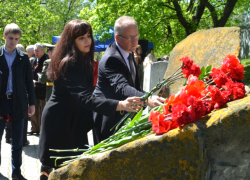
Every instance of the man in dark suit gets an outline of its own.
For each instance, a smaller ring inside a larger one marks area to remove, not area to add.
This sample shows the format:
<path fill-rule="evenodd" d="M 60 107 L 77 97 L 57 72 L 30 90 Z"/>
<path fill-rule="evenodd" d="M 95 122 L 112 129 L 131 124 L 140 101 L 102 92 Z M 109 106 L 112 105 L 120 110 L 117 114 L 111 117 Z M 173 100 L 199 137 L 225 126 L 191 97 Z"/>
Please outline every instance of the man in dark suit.
<path fill-rule="evenodd" d="M 138 41 L 140 35 L 138 32 L 138 27 L 136 21 L 132 17 L 124 16 L 117 19 L 115 23 L 114 29 L 115 37 L 115 42 L 110 44 L 106 50 L 99 64 L 98 75 L 98 82 L 93 94 L 98 97 L 109 99 L 123 100 L 128 97 L 135 96 L 143 97 L 144 93 L 140 88 L 138 73 L 135 62 L 134 57 L 132 52 L 135 51 Z M 93 129 L 94 137 L 95 144 L 107 138 L 114 133 L 110 129 L 124 116 L 122 112 L 116 112 L 116 118 L 114 119 L 95 113 L 94 114 L 95 128 Z M 150 107 L 158 106 L 164 102 L 164 98 L 154 97 L 148 101 Z"/>
<path fill-rule="evenodd" d="M 2 78 L 0 98 L 0 116 L 4 117 L 10 121 L 12 118 L 12 135 L 12 151 L 12 180 L 22 180 L 26 179 L 21 175 L 22 154 L 23 138 L 23 133 L 24 119 L 34 114 L 35 110 L 35 98 L 33 85 L 32 78 L 32 72 L 30 62 L 27 54 L 23 52 L 16 48 L 16 44 L 17 45 L 21 36 L 21 30 L 19 26 L 13 23 L 12 23 L 5 26 L 4 33 L 5 45 L 0 47 L 0 70 L 2 73 Z M 1 143 L 2 137 L 6 121 L 0 118 L 0 145 Z"/>
<path fill-rule="evenodd" d="M 43 44 L 39 43 L 36 43 L 34 49 L 35 54 L 36 58 L 33 63 L 32 65 L 33 71 L 33 80 L 35 92 L 36 100 L 36 111 L 34 115 L 30 117 L 31 121 L 31 131 L 27 133 L 31 135 L 34 133 L 38 134 L 40 133 L 41 117 L 42 112 L 46 102 L 45 100 L 46 94 L 46 84 L 42 84 L 42 83 L 38 81 L 38 74 L 42 72 L 43 66 L 44 61 L 48 59 L 48 57 L 46 53 L 45 52 L 46 48 Z"/>

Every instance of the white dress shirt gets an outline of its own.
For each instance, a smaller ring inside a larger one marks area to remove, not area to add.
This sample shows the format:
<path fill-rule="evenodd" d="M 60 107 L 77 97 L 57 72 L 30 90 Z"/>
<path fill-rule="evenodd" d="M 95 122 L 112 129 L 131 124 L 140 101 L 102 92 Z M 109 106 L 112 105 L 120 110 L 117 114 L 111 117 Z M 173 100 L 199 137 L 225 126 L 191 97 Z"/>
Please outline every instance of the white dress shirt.
<path fill-rule="evenodd" d="M 126 63 L 128 68 L 129 68 L 129 70 L 131 73 L 130 68 L 129 62 L 128 58 L 130 53 L 133 53 L 131 52 L 129 53 L 125 51 L 119 46 L 117 42 L 116 43 L 116 44 L 122 55 Z M 133 64 L 135 75 L 136 77 L 136 69 L 134 63 Z"/>

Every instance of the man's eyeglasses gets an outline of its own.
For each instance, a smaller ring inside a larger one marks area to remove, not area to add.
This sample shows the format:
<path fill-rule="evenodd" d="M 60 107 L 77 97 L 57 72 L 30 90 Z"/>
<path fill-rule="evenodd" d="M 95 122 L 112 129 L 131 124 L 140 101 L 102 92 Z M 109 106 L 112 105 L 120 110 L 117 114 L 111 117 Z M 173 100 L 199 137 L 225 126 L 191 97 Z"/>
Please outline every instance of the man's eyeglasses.
<path fill-rule="evenodd" d="M 137 36 L 126 38 L 128 37 L 125 37 L 121 35 L 118 35 L 121 37 L 129 41 L 134 41 L 139 39 L 140 35 L 140 34 L 135 35 Z"/>

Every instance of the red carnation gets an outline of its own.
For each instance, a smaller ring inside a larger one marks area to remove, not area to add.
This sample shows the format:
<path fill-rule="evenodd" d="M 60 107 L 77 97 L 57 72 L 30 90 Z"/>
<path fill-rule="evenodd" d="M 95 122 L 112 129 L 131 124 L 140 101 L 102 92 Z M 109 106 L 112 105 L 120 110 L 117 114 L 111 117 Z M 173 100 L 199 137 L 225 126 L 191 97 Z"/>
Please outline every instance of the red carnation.
<path fill-rule="evenodd" d="M 5 114 L 2 116 L 2 120 L 7 120 L 7 123 L 10 124 L 11 124 L 12 120 L 11 116 L 10 118 L 8 114 Z"/>
<path fill-rule="evenodd" d="M 196 98 L 193 99 L 201 99 L 199 98 L 203 97 L 203 91 L 207 90 L 206 89 L 205 86 L 205 83 L 197 78 L 196 76 L 190 75 L 188 79 L 187 84 L 184 88 L 182 88 L 179 95 L 182 103 L 188 106 L 190 105 L 187 102 L 188 98 L 192 96 Z"/>
<path fill-rule="evenodd" d="M 159 113 L 158 111 L 152 110 L 149 117 L 149 122 L 151 119 L 152 123 L 152 129 L 155 133 L 159 135 L 160 134 L 162 134 L 168 132 L 170 130 L 178 127 L 178 124 L 175 122 L 173 122 L 171 116 L 165 117 L 164 114 Z M 163 121 L 166 120 L 168 121 Z"/>
<path fill-rule="evenodd" d="M 221 68 L 222 71 L 227 74 L 227 72 L 228 74 L 229 72 L 228 77 L 231 77 L 235 79 L 236 80 L 240 80 L 244 79 L 244 67 L 236 57 L 237 56 L 228 54 L 224 59 Z"/>
<path fill-rule="evenodd" d="M 148 121 L 152 121 L 152 123 L 153 125 L 156 118 L 159 114 L 162 114 L 157 111 L 153 109 L 150 114 L 150 115 L 148 119 Z"/>
<path fill-rule="evenodd" d="M 213 78 L 214 83 L 219 87 L 223 87 L 221 86 L 224 85 L 227 81 L 228 83 L 228 78 L 226 74 L 220 69 L 214 68 L 213 67 L 211 71 L 213 72 L 209 75 Z"/>
<path fill-rule="evenodd" d="M 191 105 L 191 111 L 192 115 L 196 118 L 194 119 L 197 120 L 206 114 L 206 110 L 205 105 L 202 100 L 195 100 L 197 101 L 193 101 L 193 103 L 189 105 Z"/>
<path fill-rule="evenodd" d="M 230 81 L 229 81 L 223 86 L 222 87 L 227 91 L 229 95 L 228 95 L 232 101 L 233 100 L 240 99 L 245 97 L 245 93 L 246 93 L 244 84 L 242 83 L 233 82 L 231 79 Z"/>
<path fill-rule="evenodd" d="M 201 73 L 201 70 L 199 65 L 194 64 L 191 68 L 191 74 L 197 77 L 199 77 Z"/>
<path fill-rule="evenodd" d="M 193 64 L 193 59 L 192 61 L 189 57 L 185 56 L 179 60 L 182 61 L 184 63 L 184 67 L 187 69 L 191 69 L 191 68 Z"/>
<path fill-rule="evenodd" d="M 219 108 L 230 100 L 228 97 L 228 94 L 224 93 L 221 93 L 220 89 L 219 89 L 216 87 L 210 85 L 208 88 L 208 89 L 210 93 L 209 95 L 214 103 L 215 103 L 214 107 L 215 109 Z"/>
<path fill-rule="evenodd" d="M 180 129 L 182 126 L 183 125 L 188 124 L 188 123 L 196 121 L 194 120 L 196 119 L 192 116 L 191 111 L 188 107 L 183 104 L 177 104 L 172 107 L 172 117 L 173 121 L 177 122 L 177 123 Z"/>
<path fill-rule="evenodd" d="M 206 112 L 204 113 L 206 114 L 210 113 L 213 109 L 213 106 L 211 102 L 209 101 L 203 101 L 203 102 L 205 109 Z"/>
<path fill-rule="evenodd" d="M 189 68 L 185 67 L 187 66 L 182 67 L 182 70 L 184 78 L 187 78 L 191 75 L 195 75 L 193 76 L 199 77 L 201 73 L 201 70 L 199 65 L 193 64 L 195 65 L 193 65 Z"/>

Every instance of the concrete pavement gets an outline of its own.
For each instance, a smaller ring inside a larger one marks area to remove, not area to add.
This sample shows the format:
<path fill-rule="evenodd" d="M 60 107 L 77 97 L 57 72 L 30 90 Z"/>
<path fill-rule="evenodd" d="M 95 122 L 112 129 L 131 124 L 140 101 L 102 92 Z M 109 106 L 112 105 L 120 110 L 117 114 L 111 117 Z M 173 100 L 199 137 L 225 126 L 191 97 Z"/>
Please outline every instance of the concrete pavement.
<path fill-rule="evenodd" d="M 26 179 L 31 180 L 39 180 L 40 174 L 40 170 L 41 164 L 38 158 L 38 150 L 39 136 L 37 135 L 31 135 L 33 136 L 27 135 L 29 142 L 30 140 L 30 145 L 23 147 L 22 158 L 22 164 L 21 168 L 22 174 Z M 5 133 L 2 138 L 2 145 L 1 143 L 2 150 L 1 148 L 2 162 L 0 168 L 0 180 L 7 180 L 11 179 L 11 169 L 12 171 L 11 164 L 11 145 L 6 143 L 5 142 Z M 93 145 L 92 130 L 88 133 L 90 145 Z M 30 128 L 30 122 L 28 122 L 28 131 Z"/>

